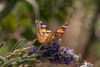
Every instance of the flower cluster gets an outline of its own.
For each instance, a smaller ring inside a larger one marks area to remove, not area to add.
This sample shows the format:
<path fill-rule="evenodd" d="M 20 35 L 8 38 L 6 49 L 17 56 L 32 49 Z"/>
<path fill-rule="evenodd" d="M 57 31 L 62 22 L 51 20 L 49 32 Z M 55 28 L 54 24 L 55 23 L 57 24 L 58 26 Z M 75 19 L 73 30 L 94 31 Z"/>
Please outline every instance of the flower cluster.
<path fill-rule="evenodd" d="M 75 54 L 72 49 L 67 48 L 63 47 L 61 47 L 57 41 L 50 45 L 41 45 L 38 49 L 38 47 L 32 45 L 34 42 L 35 41 L 31 42 L 31 46 L 18 49 L 17 50 L 15 46 L 18 46 L 18 43 L 22 42 L 22 40 L 18 42 L 17 43 L 13 48 L 13 50 L 4 57 L 0 56 L 1 62 L 3 64 L 0 64 L 0 67 L 6 67 L 10 66 L 8 67 L 14 66 L 18 67 L 20 65 L 25 65 L 25 64 L 29 67 L 31 62 L 32 62 L 32 65 L 34 60 L 35 63 L 39 63 L 40 61 L 45 62 L 49 62 L 53 64 L 64 64 L 68 65 L 72 64 L 72 61 L 75 61 L 77 66 L 78 67 L 93 67 L 93 64 L 89 63 L 85 61 L 83 63 L 83 59 L 82 61 L 81 56 Z M 1 44 L 1 45 L 2 46 L 4 43 Z"/>
<path fill-rule="evenodd" d="M 69 65 L 69 64 L 72 64 L 72 60 L 73 60 L 74 53 L 73 50 L 70 50 L 69 48 L 65 48 L 60 46 L 57 42 L 55 42 L 52 44 L 52 46 L 46 46 L 46 45 L 43 45 L 39 49 L 36 49 L 36 48 L 32 48 L 29 50 L 29 54 L 35 54 L 38 51 L 38 52 L 42 52 L 40 55 L 40 57 L 39 58 L 46 59 L 48 61 L 54 64 L 66 64 Z M 72 52 L 70 53 L 70 52 Z M 43 52 L 42 51 L 43 51 Z"/>

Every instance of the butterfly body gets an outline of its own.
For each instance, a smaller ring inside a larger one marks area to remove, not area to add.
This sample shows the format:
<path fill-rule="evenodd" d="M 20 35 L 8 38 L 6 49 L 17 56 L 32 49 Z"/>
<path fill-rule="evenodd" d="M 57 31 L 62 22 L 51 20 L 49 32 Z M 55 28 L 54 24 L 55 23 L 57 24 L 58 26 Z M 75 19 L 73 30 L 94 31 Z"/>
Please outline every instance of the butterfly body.
<path fill-rule="evenodd" d="M 37 32 L 37 36 L 40 43 L 44 43 L 44 44 L 48 43 L 52 41 L 60 38 L 64 32 L 66 28 L 66 26 L 69 24 L 65 24 L 61 26 L 61 27 L 56 30 L 56 32 L 53 32 L 46 27 L 47 26 L 43 24 L 42 21 L 36 20 L 36 24 L 38 29 Z"/>

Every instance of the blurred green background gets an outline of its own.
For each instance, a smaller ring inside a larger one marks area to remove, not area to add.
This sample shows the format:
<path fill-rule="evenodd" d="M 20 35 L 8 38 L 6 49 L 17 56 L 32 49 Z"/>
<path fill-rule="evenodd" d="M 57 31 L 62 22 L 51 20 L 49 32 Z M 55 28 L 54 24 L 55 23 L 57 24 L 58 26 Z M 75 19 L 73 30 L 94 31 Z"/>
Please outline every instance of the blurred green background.
<path fill-rule="evenodd" d="M 29 41 L 31 41 L 36 38 L 37 38 L 36 33 L 37 33 L 37 29 L 35 24 L 35 20 L 40 19 L 38 20 L 42 20 L 52 31 L 55 31 L 59 26 L 69 20 L 70 24 L 67 28 L 62 38 L 63 39 L 62 44 L 62 46 L 68 47 L 74 49 L 76 53 L 81 54 L 83 59 L 87 60 L 90 62 L 95 64 L 95 67 L 100 67 L 100 0 L 0 0 L 0 43 L 5 42 L 7 43 L 2 50 L 1 48 L 0 51 L 0 55 L 3 56 L 8 52 L 9 52 L 16 42 L 21 39 L 25 39 L 24 43 L 21 44 L 23 45 Z M 58 66 L 61 67 L 66 67 L 64 66 Z M 72 67 L 74 66 L 73 64 Z M 45 67 L 47 66 L 42 66 Z M 20 46 L 21 48 L 21 45 Z"/>

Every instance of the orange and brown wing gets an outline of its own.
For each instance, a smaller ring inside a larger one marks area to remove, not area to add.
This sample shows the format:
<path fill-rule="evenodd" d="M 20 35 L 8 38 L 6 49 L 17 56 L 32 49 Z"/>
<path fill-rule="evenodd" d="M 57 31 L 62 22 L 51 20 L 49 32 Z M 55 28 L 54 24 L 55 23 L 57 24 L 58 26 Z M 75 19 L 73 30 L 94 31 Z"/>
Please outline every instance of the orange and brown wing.
<path fill-rule="evenodd" d="M 53 34 L 50 29 L 49 31 L 46 26 L 46 25 L 43 24 L 42 21 L 36 20 L 36 24 L 38 29 L 37 34 L 38 39 L 40 42 L 41 43 L 48 43 L 50 41 Z"/>
<path fill-rule="evenodd" d="M 63 34 L 65 30 L 68 25 L 68 23 L 64 23 L 66 24 L 63 24 L 60 28 L 56 30 L 55 35 L 57 37 L 61 37 Z"/>

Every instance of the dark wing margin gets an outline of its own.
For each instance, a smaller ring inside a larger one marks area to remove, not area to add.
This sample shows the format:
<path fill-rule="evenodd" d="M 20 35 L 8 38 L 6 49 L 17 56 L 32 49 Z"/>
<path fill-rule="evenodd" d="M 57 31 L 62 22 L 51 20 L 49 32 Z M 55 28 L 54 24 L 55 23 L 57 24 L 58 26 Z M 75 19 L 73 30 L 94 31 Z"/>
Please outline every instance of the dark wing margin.
<path fill-rule="evenodd" d="M 61 26 L 61 27 L 56 30 L 55 35 L 56 36 L 61 37 L 63 34 L 66 28 L 69 24 L 69 22 L 66 23 Z"/>

